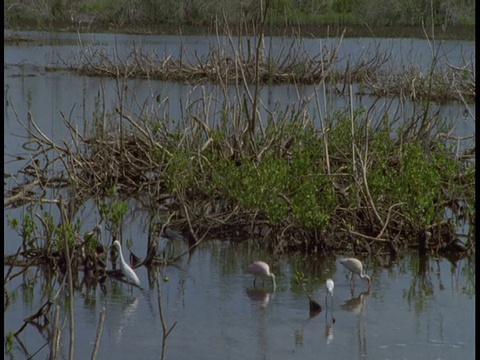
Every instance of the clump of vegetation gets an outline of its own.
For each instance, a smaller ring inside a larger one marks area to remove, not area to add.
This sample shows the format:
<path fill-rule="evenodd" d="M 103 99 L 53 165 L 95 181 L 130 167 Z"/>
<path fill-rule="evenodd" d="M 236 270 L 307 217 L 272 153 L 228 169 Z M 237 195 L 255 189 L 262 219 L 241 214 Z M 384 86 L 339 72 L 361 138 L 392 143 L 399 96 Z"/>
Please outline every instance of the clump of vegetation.
<path fill-rule="evenodd" d="M 14 176 L 19 186 L 7 190 L 5 206 L 43 203 L 47 189 L 56 189 L 60 193 L 67 189 L 70 203 L 65 212 L 62 199 L 50 200 L 60 206 L 63 221 L 55 227 L 46 215 L 42 220 L 48 246 L 44 257 L 56 265 L 69 264 L 68 255 L 81 252 L 84 262 L 100 268 L 94 276 L 105 277 L 104 249 L 90 237 L 79 240 L 79 224 L 73 221 L 80 205 L 91 199 L 97 200 L 102 218 L 111 234 L 118 235 L 126 209 L 125 199 L 135 198 L 155 210 L 161 206 L 169 211 L 171 226 L 188 235 L 191 246 L 198 244 L 200 234 L 227 239 L 256 238 L 276 250 L 375 252 L 387 250 L 394 254 L 412 246 L 435 251 L 450 251 L 458 243 L 454 227 L 461 222 L 470 222 L 470 240 L 461 250 L 473 252 L 475 163 L 470 138 L 451 137 L 447 122 L 434 109 L 438 71 L 435 59 L 425 79 L 408 78 L 406 82 L 423 84 L 422 92 L 414 88 L 410 94 L 404 88 L 397 93 L 403 99 L 419 100 L 411 114 L 401 106 L 391 113 L 388 105 L 379 118 L 374 108 L 354 107 L 353 85 L 361 79 L 360 87 L 382 87 L 377 68 L 384 62 L 384 57 L 359 62 L 358 69 L 349 68 L 342 77 L 331 68 L 339 48 L 332 49 L 326 61 L 323 56 L 309 62 L 291 45 L 285 58 L 271 58 L 264 51 L 264 31 L 268 20 L 266 15 L 258 24 L 258 36 L 254 46 L 243 49 L 232 47 L 233 58 L 222 57 L 226 49 L 213 50 L 209 61 L 190 64 L 170 59 L 160 63 L 134 51 L 132 61 L 116 62 L 104 55 L 85 57 L 81 72 L 114 76 L 126 82 L 117 82 L 118 102 L 111 113 L 99 107 L 103 99 L 99 97 L 90 123 L 81 133 L 69 117 L 62 114 L 72 140 L 56 144 L 40 130 L 31 114 L 25 127 L 38 151 L 32 153 L 30 162 Z M 180 119 L 170 119 L 167 102 L 152 96 L 157 106 L 139 105 L 138 111 L 126 108 L 124 101 L 130 91 L 127 80 L 130 75 L 151 78 L 177 73 L 187 77 L 202 70 L 208 80 L 217 82 L 223 91 L 220 101 L 205 93 L 201 101 L 187 102 Z M 268 106 L 260 100 L 261 85 L 281 77 L 303 82 L 310 76 L 318 83 L 310 99 L 302 100 L 299 106 Z M 329 75 L 353 103 L 344 109 L 321 108 L 319 98 L 321 91 L 325 100 Z M 37 231 L 30 217 L 24 218 L 22 234 L 27 246 Z M 158 260 L 153 241 L 149 238 L 147 262 Z M 457 85 L 454 90 L 465 104 L 467 95 Z M 459 69 L 468 81 L 474 81 L 466 68 Z M 314 112 L 306 111 L 307 106 L 314 101 L 317 107 Z M 235 87 L 235 97 L 230 97 L 229 86 Z M 12 220 L 10 225 L 18 227 L 19 223 Z M 451 221 L 444 221 L 448 212 Z"/>
<path fill-rule="evenodd" d="M 358 251 L 400 250 L 418 244 L 418 238 L 426 231 L 433 233 L 440 248 L 455 240 L 454 223 L 444 222 L 446 211 L 451 211 L 458 221 L 474 218 L 475 161 L 470 147 L 461 151 L 456 140 L 447 134 L 446 124 L 439 114 L 418 113 L 410 119 L 390 118 L 387 113 L 379 122 L 371 118 L 369 109 L 362 108 L 332 112 L 322 119 L 320 129 L 311 116 L 301 110 L 272 112 L 268 120 L 258 119 L 257 132 L 249 133 L 252 109 L 244 104 L 225 101 L 221 115 L 228 117 L 213 127 L 206 114 L 188 112 L 180 124 L 151 116 L 136 119 L 118 107 L 116 116 L 108 115 L 112 124 L 107 127 L 116 131 L 97 130 L 91 134 L 79 134 L 65 117 L 65 122 L 72 132 L 72 138 L 81 141 L 62 146 L 52 143 L 38 133 L 31 133 L 41 146 L 55 152 L 58 159 L 63 159 L 65 177 L 38 179 L 44 188 L 66 183 L 78 199 L 103 198 L 115 187 L 117 196 L 136 197 L 148 196 L 152 204 L 165 206 L 178 214 L 172 225 L 182 231 L 191 227 L 198 233 L 208 231 L 211 236 L 230 238 L 233 231 L 264 240 L 277 249 L 297 249 L 325 251 L 343 251 L 353 246 Z M 120 208 L 113 214 L 109 205 L 110 215 L 105 214 L 111 223 L 118 223 L 123 216 Z M 39 168 L 37 174 L 49 174 L 52 170 Z"/>

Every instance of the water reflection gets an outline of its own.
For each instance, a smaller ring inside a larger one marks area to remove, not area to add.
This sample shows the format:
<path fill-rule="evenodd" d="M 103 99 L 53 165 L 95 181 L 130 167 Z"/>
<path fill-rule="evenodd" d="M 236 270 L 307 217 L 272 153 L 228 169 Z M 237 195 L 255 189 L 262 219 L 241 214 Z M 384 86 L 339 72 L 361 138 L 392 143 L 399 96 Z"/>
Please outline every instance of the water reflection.
<path fill-rule="evenodd" d="M 322 292 L 317 300 L 323 305 L 321 316 L 308 317 L 308 301 L 298 286 L 296 293 L 282 286 L 282 291 L 273 293 L 269 285 L 254 288 L 251 282 L 239 287 L 243 277 L 236 277 L 237 281 L 229 281 L 241 266 L 235 258 L 247 263 L 248 253 L 237 244 L 226 251 L 225 244 L 215 258 L 208 257 L 214 245 L 199 247 L 190 264 L 184 259 L 176 265 L 157 268 L 156 276 L 161 280 L 168 274 L 169 281 L 161 282 L 164 315 L 169 329 L 176 322 L 167 344 L 161 344 L 162 330 L 159 326 L 159 310 L 152 308 L 149 296 L 155 304 L 156 287 L 141 293 L 136 288 L 131 295 L 126 286 L 112 279 L 106 282 L 108 291 L 104 294 L 98 291 L 76 308 L 75 318 L 78 329 L 75 340 L 76 358 L 82 358 L 81 353 L 91 349 L 100 306 L 106 305 L 107 315 L 98 358 L 158 358 L 164 349 L 167 358 L 183 359 L 194 353 L 203 359 L 224 359 L 235 353 L 244 358 L 286 358 L 293 351 L 296 358 L 317 360 L 319 356 L 338 359 L 391 358 L 415 358 L 430 359 L 471 358 L 475 344 L 474 333 L 475 259 L 460 261 L 455 268 L 445 259 L 421 259 L 416 255 L 399 258 L 390 268 L 372 267 L 377 286 L 370 293 L 360 288 L 351 293 L 347 282 L 338 282 L 333 303 Z M 9 282 L 10 305 L 5 313 L 5 331 L 17 331 L 24 323 L 25 317 L 34 313 L 45 301 L 38 297 L 39 279 L 27 271 L 23 280 L 18 277 Z M 39 333 L 30 324 L 20 338 L 31 353 L 45 343 L 46 331 Z M 285 266 L 276 265 L 284 280 L 295 285 L 294 273 Z M 343 268 L 334 269 L 335 263 L 326 261 L 325 266 L 331 268 L 333 278 L 342 278 Z M 324 278 L 308 275 L 317 286 L 312 291 L 323 291 Z M 421 287 L 430 282 L 435 295 L 427 297 L 419 292 Z M 220 265 L 226 257 L 235 265 L 226 273 Z M 36 290 L 16 285 L 24 282 L 37 282 Z M 18 344 L 11 353 L 24 358 Z M 411 285 L 416 292 L 414 299 L 408 296 Z M 220 343 L 212 353 L 212 341 Z M 422 301 L 423 307 L 415 306 L 415 300 Z M 29 299 L 21 299 L 27 291 Z M 61 320 L 69 315 L 61 312 Z M 68 334 L 61 341 L 68 341 Z M 289 354 L 282 357 L 280 352 Z"/>
<path fill-rule="evenodd" d="M 311 319 L 315 317 L 319 314 L 321 313 L 322 309 L 320 305 L 316 302 L 313 300 L 309 300 L 309 318 Z"/>
<path fill-rule="evenodd" d="M 81 282 L 80 287 L 82 293 L 84 294 L 85 298 L 93 297 L 94 298 L 96 294 L 97 284 L 98 286 L 99 281 L 98 277 L 93 274 L 90 271 L 88 274 L 87 272 Z"/>
<path fill-rule="evenodd" d="M 328 300 L 329 294 L 327 293 L 325 300 L 325 333 L 326 343 L 327 345 L 332 343 L 334 338 L 333 330 L 333 326 L 336 320 L 335 320 L 333 312 L 333 294 L 329 296 L 331 297 L 330 306 Z"/>
<path fill-rule="evenodd" d="M 365 312 L 367 299 L 371 296 L 371 288 L 366 291 L 359 293 L 358 296 L 354 296 L 354 291 L 352 288 L 351 293 L 351 298 L 343 303 L 341 306 L 342 309 L 353 313 L 357 315 L 356 333 L 358 340 L 358 345 L 359 357 L 363 357 L 367 356 L 367 342 L 366 319 Z"/>
<path fill-rule="evenodd" d="M 255 306 L 259 307 L 264 308 L 268 305 L 269 301 L 274 298 L 274 292 L 271 290 L 266 288 L 258 287 L 252 287 L 244 289 L 246 294 L 250 300 L 252 305 Z"/>
<path fill-rule="evenodd" d="M 439 281 L 439 288 L 443 287 L 440 282 L 442 277 L 439 277 L 440 271 L 433 268 L 435 262 L 430 263 L 429 256 L 419 256 L 417 257 L 412 257 L 411 263 L 412 273 L 412 280 L 408 289 L 404 294 L 405 297 L 409 304 L 413 304 L 415 311 L 419 313 L 424 310 L 433 299 L 434 298 L 435 288 L 432 276 L 437 277 Z"/>
<path fill-rule="evenodd" d="M 354 296 L 354 289 L 352 289 L 351 294 L 352 297 L 348 300 L 345 301 L 341 306 L 342 309 L 351 312 L 355 314 L 363 314 L 364 316 L 365 311 L 365 307 L 366 301 L 369 297 L 371 294 L 371 289 L 368 290 L 360 293 L 359 292 L 358 296 Z"/>
<path fill-rule="evenodd" d="M 245 293 L 249 298 L 251 305 L 255 308 L 262 310 L 254 315 L 255 320 L 256 324 L 254 330 L 256 335 L 258 350 L 258 358 L 265 359 L 269 353 L 268 344 L 269 337 L 267 333 L 268 325 L 268 319 L 267 312 L 263 311 L 267 306 L 269 302 L 274 296 L 274 291 L 263 287 L 252 287 L 248 288 L 245 288 Z"/>
<path fill-rule="evenodd" d="M 119 343 L 122 337 L 123 331 L 129 326 L 132 321 L 132 317 L 134 313 L 135 313 L 139 303 L 139 297 L 133 297 L 123 306 L 121 315 L 118 318 L 118 323 L 113 325 L 115 332 L 115 343 Z"/>
<path fill-rule="evenodd" d="M 309 317 L 301 322 L 301 324 L 300 328 L 296 329 L 294 334 L 294 338 L 295 346 L 296 346 L 300 347 L 304 345 L 304 330 L 305 328 L 313 318 L 321 312 L 321 309 L 316 312 L 312 312 L 310 309 L 309 316 Z"/>
<path fill-rule="evenodd" d="M 333 326 L 333 322 L 327 322 L 325 325 L 325 333 L 326 343 L 327 345 L 332 343 L 334 339 Z"/>

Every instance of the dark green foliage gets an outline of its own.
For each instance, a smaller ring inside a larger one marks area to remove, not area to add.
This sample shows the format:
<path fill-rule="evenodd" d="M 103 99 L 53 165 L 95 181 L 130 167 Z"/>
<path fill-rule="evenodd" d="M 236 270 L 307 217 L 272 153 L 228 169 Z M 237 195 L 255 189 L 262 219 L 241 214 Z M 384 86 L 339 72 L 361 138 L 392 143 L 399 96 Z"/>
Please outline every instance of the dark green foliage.
<path fill-rule="evenodd" d="M 244 21 L 249 22 L 258 21 L 261 13 L 261 2 L 253 0 L 240 1 L 228 0 L 159 1 L 141 0 L 137 1 L 89 0 L 70 2 L 62 0 L 43 0 L 32 5 L 21 0 L 9 0 L 4 3 L 6 23 L 14 23 L 18 21 L 35 20 L 40 26 L 45 20 L 61 22 L 73 20 L 75 26 L 86 22 L 82 18 L 91 20 L 101 24 L 119 26 L 136 26 L 144 24 L 149 26 L 174 25 L 208 26 L 226 18 L 232 26 Z M 355 24 L 412 26 L 432 22 L 438 26 L 474 24 L 475 1 L 451 1 L 445 0 L 433 1 L 389 0 L 319 0 L 307 1 L 273 0 L 269 2 L 270 10 L 267 22 L 272 25 L 351 25 Z"/>

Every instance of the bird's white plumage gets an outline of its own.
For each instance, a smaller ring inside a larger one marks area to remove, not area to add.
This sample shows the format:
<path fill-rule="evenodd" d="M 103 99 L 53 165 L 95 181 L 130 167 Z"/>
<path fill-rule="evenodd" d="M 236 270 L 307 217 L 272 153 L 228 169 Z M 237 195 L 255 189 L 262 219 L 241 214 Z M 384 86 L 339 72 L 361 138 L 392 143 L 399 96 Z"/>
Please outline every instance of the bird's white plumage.
<path fill-rule="evenodd" d="M 369 275 L 363 273 L 363 266 L 360 260 L 359 260 L 355 258 L 345 258 L 339 260 L 340 263 L 351 272 L 351 274 L 350 281 L 354 283 L 354 275 L 358 275 L 361 279 L 366 279 L 368 283 L 368 287 L 370 290 L 371 283 L 371 279 Z"/>
<path fill-rule="evenodd" d="M 333 308 L 333 297 L 334 283 L 332 279 L 327 279 L 325 283 L 326 290 L 325 303 L 326 308 L 328 309 L 328 305 L 327 300 L 328 295 L 330 295 L 331 299 L 331 308 Z"/>
<path fill-rule="evenodd" d="M 327 279 L 326 281 L 326 285 L 327 293 L 331 295 L 332 297 L 333 295 L 334 283 L 332 279 Z"/>
<path fill-rule="evenodd" d="M 124 259 L 120 242 L 116 239 L 113 244 L 117 249 L 120 255 L 121 267 L 123 273 L 128 280 L 134 283 L 139 287 L 141 283 L 140 280 L 132 268 L 126 263 Z"/>

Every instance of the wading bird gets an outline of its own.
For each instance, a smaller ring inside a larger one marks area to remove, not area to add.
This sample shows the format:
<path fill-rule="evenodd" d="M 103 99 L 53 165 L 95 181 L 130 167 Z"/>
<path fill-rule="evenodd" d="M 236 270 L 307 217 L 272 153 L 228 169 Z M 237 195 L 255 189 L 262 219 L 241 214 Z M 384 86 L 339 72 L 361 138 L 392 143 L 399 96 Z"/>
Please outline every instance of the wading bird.
<path fill-rule="evenodd" d="M 344 266 L 351 272 L 350 281 L 351 285 L 355 286 L 354 276 L 357 275 L 361 278 L 366 280 L 368 284 L 368 289 L 370 289 L 371 285 L 371 279 L 368 275 L 363 273 L 363 267 L 361 261 L 355 258 L 343 258 L 345 259 L 340 259 L 339 262 Z"/>
<path fill-rule="evenodd" d="M 270 269 L 268 264 L 262 261 L 256 261 L 251 264 L 247 268 L 246 272 L 254 276 L 254 280 L 253 282 L 255 288 L 256 284 L 256 278 L 260 276 L 263 280 L 267 277 L 270 277 L 272 280 L 272 284 L 274 291 L 276 287 L 275 276 L 274 274 L 270 272 Z"/>
<path fill-rule="evenodd" d="M 326 308 L 327 306 L 327 298 L 329 294 L 331 298 L 331 306 L 333 309 L 333 295 L 334 283 L 332 279 L 327 279 L 325 284 L 327 292 L 326 291 L 325 304 Z"/>
<path fill-rule="evenodd" d="M 138 286 L 140 286 L 140 280 L 132 268 L 126 263 L 124 259 L 120 242 L 116 239 L 113 244 L 116 248 L 118 251 L 120 255 L 121 268 L 124 275 L 127 279 L 129 281 L 137 285 Z"/>

